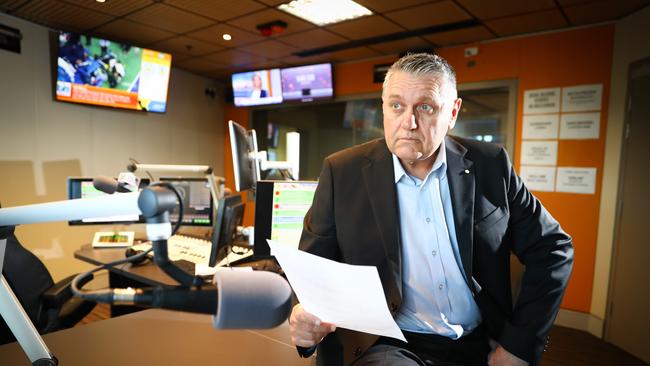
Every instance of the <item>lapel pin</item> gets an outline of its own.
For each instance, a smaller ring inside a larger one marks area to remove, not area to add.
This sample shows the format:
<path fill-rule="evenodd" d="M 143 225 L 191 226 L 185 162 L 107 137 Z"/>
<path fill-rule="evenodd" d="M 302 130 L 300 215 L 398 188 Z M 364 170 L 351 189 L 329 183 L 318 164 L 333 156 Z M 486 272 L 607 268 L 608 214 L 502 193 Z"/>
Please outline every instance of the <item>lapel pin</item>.
<path fill-rule="evenodd" d="M 470 172 L 470 170 L 466 169 L 464 171 L 465 174 L 469 174 Z"/>

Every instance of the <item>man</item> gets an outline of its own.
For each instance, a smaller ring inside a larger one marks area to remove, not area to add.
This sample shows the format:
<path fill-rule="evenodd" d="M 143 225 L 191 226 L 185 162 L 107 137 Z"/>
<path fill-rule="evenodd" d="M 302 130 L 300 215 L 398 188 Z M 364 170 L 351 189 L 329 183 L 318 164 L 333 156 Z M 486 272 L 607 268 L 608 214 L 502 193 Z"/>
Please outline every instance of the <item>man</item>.
<path fill-rule="evenodd" d="M 427 54 L 410 54 L 393 63 L 386 76 L 382 94 L 385 138 L 347 149 L 329 156 L 325 161 L 312 207 L 306 217 L 299 249 L 331 259 L 351 264 L 377 266 L 385 293 L 387 304 L 409 343 L 343 329 L 322 322 L 298 303 L 289 318 L 292 340 L 303 356 L 308 354 L 318 345 L 318 363 L 325 365 L 347 364 L 364 365 L 517 365 L 538 364 L 572 268 L 573 250 L 571 240 L 516 175 L 504 149 L 494 145 L 445 135 L 454 127 L 462 103 L 457 96 L 454 70 L 441 57 Z M 512 305 L 509 258 L 512 251 L 526 267 L 517 303 Z"/>

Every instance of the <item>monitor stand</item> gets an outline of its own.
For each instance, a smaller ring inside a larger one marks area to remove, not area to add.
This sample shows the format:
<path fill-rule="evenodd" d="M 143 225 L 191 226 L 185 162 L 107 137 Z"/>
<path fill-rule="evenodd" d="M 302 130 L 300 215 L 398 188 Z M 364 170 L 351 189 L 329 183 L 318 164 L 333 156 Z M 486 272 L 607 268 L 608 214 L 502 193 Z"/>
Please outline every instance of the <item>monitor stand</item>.
<path fill-rule="evenodd" d="M 6 239 L 0 239 L 0 314 L 7 324 L 27 356 L 34 366 L 53 366 L 58 365 L 58 360 L 52 355 L 38 332 L 32 323 L 2 274 L 6 245 Z"/>

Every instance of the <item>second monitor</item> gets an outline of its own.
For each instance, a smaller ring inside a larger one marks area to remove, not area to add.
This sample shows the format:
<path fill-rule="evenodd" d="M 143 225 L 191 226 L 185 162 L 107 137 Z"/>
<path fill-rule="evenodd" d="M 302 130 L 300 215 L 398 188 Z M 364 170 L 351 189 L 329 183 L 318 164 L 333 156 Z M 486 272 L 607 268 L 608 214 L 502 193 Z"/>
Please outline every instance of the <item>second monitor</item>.
<path fill-rule="evenodd" d="M 198 226 L 204 226 L 209 227 L 213 225 L 213 202 L 210 191 L 209 184 L 206 178 L 172 177 L 161 177 L 159 181 L 171 183 L 179 192 L 183 200 L 183 225 Z M 178 221 L 178 211 L 174 210 L 169 217 L 173 224 Z"/>

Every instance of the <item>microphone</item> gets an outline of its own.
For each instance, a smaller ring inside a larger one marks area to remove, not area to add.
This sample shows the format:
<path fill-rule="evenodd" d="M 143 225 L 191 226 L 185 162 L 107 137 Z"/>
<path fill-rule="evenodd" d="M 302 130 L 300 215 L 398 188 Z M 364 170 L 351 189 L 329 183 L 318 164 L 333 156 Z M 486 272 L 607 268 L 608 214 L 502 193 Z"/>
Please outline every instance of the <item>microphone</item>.
<path fill-rule="evenodd" d="M 132 192 L 132 186 L 127 182 L 122 182 L 114 179 L 114 178 L 101 175 L 93 178 L 93 184 L 94 188 L 100 191 L 108 194 L 112 194 L 116 192 L 121 193 L 125 193 Z"/>
<path fill-rule="evenodd" d="M 266 329 L 275 327 L 283 323 L 289 316 L 292 305 L 291 297 L 292 293 L 290 286 L 285 279 L 275 273 L 263 271 L 242 271 L 225 269 L 214 274 L 216 286 L 190 287 L 158 287 L 151 289 L 118 289 L 94 291 L 91 296 L 95 301 L 109 303 L 117 305 L 137 305 L 165 309 L 213 315 L 213 327 L 220 329 Z"/>

